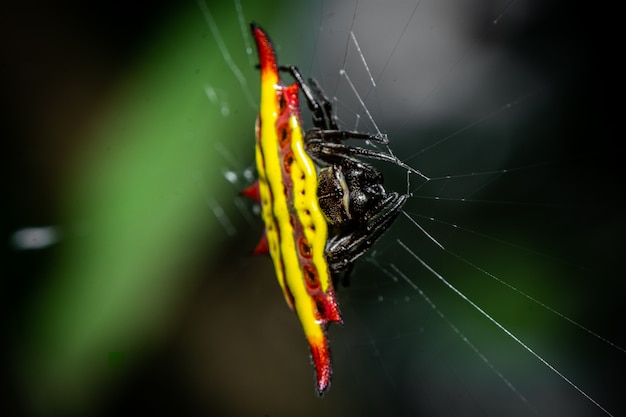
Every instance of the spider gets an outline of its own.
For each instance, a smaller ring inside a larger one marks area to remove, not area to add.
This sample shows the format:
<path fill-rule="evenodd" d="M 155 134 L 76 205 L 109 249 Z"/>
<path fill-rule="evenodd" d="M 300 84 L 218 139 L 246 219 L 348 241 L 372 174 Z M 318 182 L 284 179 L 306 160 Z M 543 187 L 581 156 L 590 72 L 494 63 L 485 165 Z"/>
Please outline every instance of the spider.
<path fill-rule="evenodd" d="M 259 180 L 242 192 L 260 203 L 266 233 L 253 253 L 270 253 L 277 278 L 288 304 L 297 314 L 308 342 L 315 371 L 317 392 L 321 396 L 329 387 L 332 371 L 329 346 L 326 331 L 329 324 L 342 322 L 333 287 L 341 280 L 345 283 L 355 260 L 371 247 L 397 217 L 408 196 L 385 192 L 382 174 L 358 157 L 388 161 L 410 169 L 391 155 L 344 144 L 347 139 L 369 140 L 387 145 L 386 137 L 339 130 L 331 104 L 316 81 L 306 84 L 297 68 L 278 66 L 275 52 L 268 35 L 258 26 L 252 23 L 251 28 L 258 49 L 261 77 L 261 102 L 256 127 L 256 162 Z M 303 92 L 313 116 L 314 127 L 306 132 L 302 127 L 299 102 L 299 91 Z M 287 86 L 280 80 L 279 71 L 289 72 L 296 82 Z"/>
<path fill-rule="evenodd" d="M 333 110 L 332 104 L 316 80 L 310 78 L 307 84 L 296 66 L 282 66 L 278 69 L 290 73 L 304 95 L 311 113 L 314 127 L 307 131 L 304 139 L 306 151 L 319 166 L 317 196 L 321 209 L 325 216 L 330 227 L 325 253 L 335 286 L 340 280 L 344 286 L 349 284 L 349 277 L 355 260 L 365 253 L 382 235 L 398 216 L 409 195 L 392 192 L 388 193 L 383 186 L 383 175 L 375 168 L 357 158 L 362 157 L 385 161 L 407 168 L 407 166 L 389 154 L 364 148 L 345 145 L 341 142 L 351 139 L 376 142 L 385 145 L 389 142 L 385 136 L 339 130 Z"/>

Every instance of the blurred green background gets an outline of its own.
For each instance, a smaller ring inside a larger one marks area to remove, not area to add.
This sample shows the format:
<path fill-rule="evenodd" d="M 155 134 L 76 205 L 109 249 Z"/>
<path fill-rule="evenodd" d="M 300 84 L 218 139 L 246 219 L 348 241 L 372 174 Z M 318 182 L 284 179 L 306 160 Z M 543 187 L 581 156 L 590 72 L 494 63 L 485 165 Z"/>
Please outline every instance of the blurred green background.
<path fill-rule="evenodd" d="M 319 46 L 317 29 L 333 21 L 345 30 L 325 32 L 344 40 L 355 15 L 365 28 L 383 17 L 362 12 L 375 2 L 350 3 L 344 16 L 324 2 L 242 2 L 243 15 L 236 13 L 238 2 L 187 2 L 16 4 L 3 13 L 5 168 L 3 289 L 6 386 L 3 415 L 113 415 L 127 412 L 176 415 L 527 415 L 533 411 L 504 385 L 410 286 L 357 265 L 358 280 L 340 294 L 345 326 L 330 329 L 336 373 L 330 392 L 322 401 L 313 394 L 313 378 L 299 324 L 285 305 L 268 260 L 248 256 L 262 230 L 250 204 L 236 195 L 251 180 L 245 176 L 253 161 L 253 131 L 258 96 L 254 54 L 248 56 L 239 18 L 263 24 L 275 41 L 279 54 L 334 86 L 323 65 L 341 66 Z M 528 170 L 497 180 L 484 199 L 530 203 L 462 207 L 463 190 L 449 191 L 457 200 L 450 208 L 426 199 L 412 199 L 406 212 L 450 219 L 492 237 L 512 241 L 530 251 L 453 232 L 445 225 L 437 235 L 450 250 L 565 311 L 573 318 L 624 346 L 623 308 L 618 307 L 623 291 L 620 257 L 623 226 L 623 188 L 615 144 L 620 135 L 614 89 L 615 63 L 595 46 L 612 42 L 611 24 L 595 25 L 593 15 L 601 12 L 557 4 L 529 9 L 522 26 L 503 19 L 504 32 L 482 30 L 491 24 L 476 20 L 477 48 L 495 42 L 539 73 L 548 93 L 519 105 L 531 107 L 523 124 L 498 115 L 499 129 L 468 132 L 410 163 L 432 176 L 480 170 L 499 169 L 558 160 L 559 165 Z M 370 262 L 396 265 L 432 295 L 441 311 L 463 332 L 469 332 L 487 358 L 526 395 L 539 412 L 551 415 L 602 415 L 579 394 L 473 312 L 438 283 L 394 241 L 400 238 L 495 315 L 525 340 L 530 340 L 617 416 L 621 410 L 614 381 L 625 368 L 622 354 L 519 297 L 487 282 L 478 270 L 452 257 L 443 258 L 407 219 L 400 219 L 396 230 L 386 235 Z M 417 152 L 411 137 L 443 138 L 446 126 L 467 121 L 436 120 L 422 130 L 388 122 L 386 128 L 398 134 L 394 151 L 403 159 Z M 36 251 L 19 248 L 15 232 L 30 227 L 45 227 L 46 236 L 26 235 L 28 239 L 50 238 L 59 242 Z M 411 67 L 406 75 L 386 81 L 411 89 Z M 475 93 L 465 112 L 492 93 L 486 90 Z M 441 181 L 417 194 L 436 196 L 443 189 Z M 464 70 L 465 61 L 442 79 L 444 83 Z M 485 140 L 482 150 L 458 147 Z M 495 110 L 503 103 L 487 99 L 487 109 Z M 500 155 L 505 139 L 513 144 L 507 154 Z M 487 5 L 476 16 L 494 16 Z M 390 181 L 402 191 L 404 178 Z M 366 44 L 369 31 L 362 30 L 359 38 Z M 560 50 L 565 61 L 549 54 Z M 238 77 L 229 61 L 242 72 Z"/>

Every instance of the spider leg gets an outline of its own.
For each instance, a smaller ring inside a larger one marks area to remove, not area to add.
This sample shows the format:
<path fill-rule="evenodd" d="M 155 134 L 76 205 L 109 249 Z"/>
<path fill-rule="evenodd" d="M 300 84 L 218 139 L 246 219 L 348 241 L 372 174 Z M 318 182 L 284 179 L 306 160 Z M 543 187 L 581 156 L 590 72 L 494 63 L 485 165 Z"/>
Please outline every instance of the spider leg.
<path fill-rule="evenodd" d="M 312 114 L 314 127 L 315 126 L 322 129 L 327 129 L 330 127 L 337 127 L 332 120 L 333 119 L 328 117 L 329 109 L 331 110 L 330 103 L 326 97 L 322 95 L 323 104 L 320 104 L 311 88 L 304 80 L 297 67 L 292 65 L 290 66 L 280 66 L 279 70 L 287 72 L 293 77 L 306 98 L 307 104 Z M 314 87 L 317 93 L 319 86 Z"/>
<path fill-rule="evenodd" d="M 313 137 L 309 131 L 305 140 L 307 152 L 317 160 L 326 163 L 337 163 L 342 160 L 347 159 L 356 159 L 356 157 L 364 157 L 389 162 L 404 168 L 408 167 L 395 157 L 383 152 L 371 150 L 363 148 L 346 145 L 334 142 L 326 142 L 324 136 L 318 137 Z"/>
<path fill-rule="evenodd" d="M 354 157 L 360 156 L 392 163 L 398 166 L 418 175 L 428 181 L 429 178 L 414 168 L 401 161 L 395 156 L 382 152 L 337 143 L 337 141 L 352 139 L 377 141 L 383 144 L 388 144 L 388 139 L 384 136 L 374 135 L 343 131 L 312 129 L 307 132 L 305 138 L 305 142 L 308 152 L 319 162 L 330 160 L 337 154 Z"/>
<path fill-rule="evenodd" d="M 352 139 L 368 141 L 368 140 L 387 145 L 389 142 L 385 135 L 374 135 L 370 134 L 339 130 L 332 130 L 310 129 L 305 137 L 305 141 L 318 139 L 323 141 L 334 142 L 344 141 Z"/>
<path fill-rule="evenodd" d="M 333 112 L 332 104 L 317 81 L 313 78 L 309 78 L 309 83 L 317 96 L 320 98 L 328 123 L 328 127 L 332 130 L 339 130 L 337 123 L 336 117 Z"/>
<path fill-rule="evenodd" d="M 374 244 L 378 240 L 400 213 L 403 206 L 409 197 L 408 195 L 400 195 L 394 192 L 389 194 L 381 201 L 376 209 L 372 210 L 367 218 L 367 222 L 363 227 L 352 233 L 345 235 L 332 238 L 328 241 L 325 252 L 332 273 L 336 275 L 345 271 L 351 264 Z M 347 279 L 346 274 L 343 279 Z"/>

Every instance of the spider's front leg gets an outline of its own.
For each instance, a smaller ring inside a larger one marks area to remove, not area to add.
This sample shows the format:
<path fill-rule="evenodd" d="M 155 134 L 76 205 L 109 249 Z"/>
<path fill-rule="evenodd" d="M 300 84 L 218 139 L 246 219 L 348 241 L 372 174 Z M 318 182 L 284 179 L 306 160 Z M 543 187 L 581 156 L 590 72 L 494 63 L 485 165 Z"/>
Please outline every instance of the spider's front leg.
<path fill-rule="evenodd" d="M 305 136 L 305 142 L 307 151 L 318 163 L 327 164 L 337 163 L 334 161 L 350 158 L 362 157 L 384 161 L 392 163 L 396 165 L 404 167 L 404 164 L 399 161 L 393 156 L 383 152 L 343 144 L 338 142 L 351 139 L 376 141 L 383 144 L 389 143 L 385 137 L 371 135 L 352 132 L 314 129 L 310 129 Z"/>
<path fill-rule="evenodd" d="M 388 144 L 388 140 L 386 136 L 336 130 L 324 130 L 317 128 L 308 130 L 305 137 L 305 143 L 307 148 L 307 152 L 319 163 L 324 161 L 331 160 L 338 154 L 353 157 L 364 157 L 389 162 L 410 172 L 418 175 L 428 181 L 430 179 L 419 171 L 401 161 L 393 155 L 378 151 L 371 150 L 359 147 L 345 145 L 340 142 L 352 139 L 378 142 L 384 145 Z"/>

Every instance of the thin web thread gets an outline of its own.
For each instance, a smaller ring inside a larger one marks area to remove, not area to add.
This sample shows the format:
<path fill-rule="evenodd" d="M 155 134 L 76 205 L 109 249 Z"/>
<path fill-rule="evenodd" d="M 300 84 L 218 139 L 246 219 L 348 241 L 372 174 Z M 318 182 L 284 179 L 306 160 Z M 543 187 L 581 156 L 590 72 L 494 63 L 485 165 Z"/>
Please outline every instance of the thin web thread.
<path fill-rule="evenodd" d="M 521 392 L 498 370 L 495 366 L 469 339 L 457 326 L 452 323 L 420 287 L 408 278 L 409 277 L 393 264 L 389 266 L 421 296 L 440 318 L 444 320 L 447 324 L 459 337 L 497 376 L 510 390 L 536 414 L 538 413 L 532 406 Z M 393 274 L 378 264 L 375 264 L 382 272 L 391 277 L 396 281 L 398 280 Z"/>
<path fill-rule="evenodd" d="M 254 101 L 248 87 L 246 78 L 232 58 L 227 46 L 223 39 L 213 16 L 206 2 L 202 0 L 198 0 L 198 5 L 200 8 L 212 34 L 216 42 L 224 60 L 240 85 L 243 92 L 250 106 L 255 107 Z"/>
<path fill-rule="evenodd" d="M 495 325 L 508 336 L 532 355 L 569 385 L 586 398 L 599 409 L 609 416 L 613 415 L 577 385 L 573 382 L 525 343 L 497 321 L 489 314 L 481 308 L 450 283 L 441 275 L 437 272 L 424 261 L 399 239 L 397 239 L 398 244 L 408 253 L 445 285 L 473 308 Z"/>
<path fill-rule="evenodd" d="M 526 298 L 548 311 L 563 319 L 606 344 L 626 354 L 626 349 L 609 340 L 558 311 L 514 286 L 499 278 L 478 265 L 455 253 L 446 248 L 437 241 L 413 218 L 406 212 L 402 212 L 406 217 L 439 247 L 447 253 L 455 257 L 478 271 Z M 429 220 L 437 222 L 471 234 L 509 246 L 514 247 L 519 250 L 523 250 L 538 255 L 543 255 L 540 253 L 523 247 L 519 245 L 515 245 L 509 242 L 499 239 L 450 223 L 438 220 L 430 217 Z M 565 261 L 558 258 L 552 258 L 561 262 L 566 263 Z M 571 266 L 578 266 L 567 262 Z"/>

